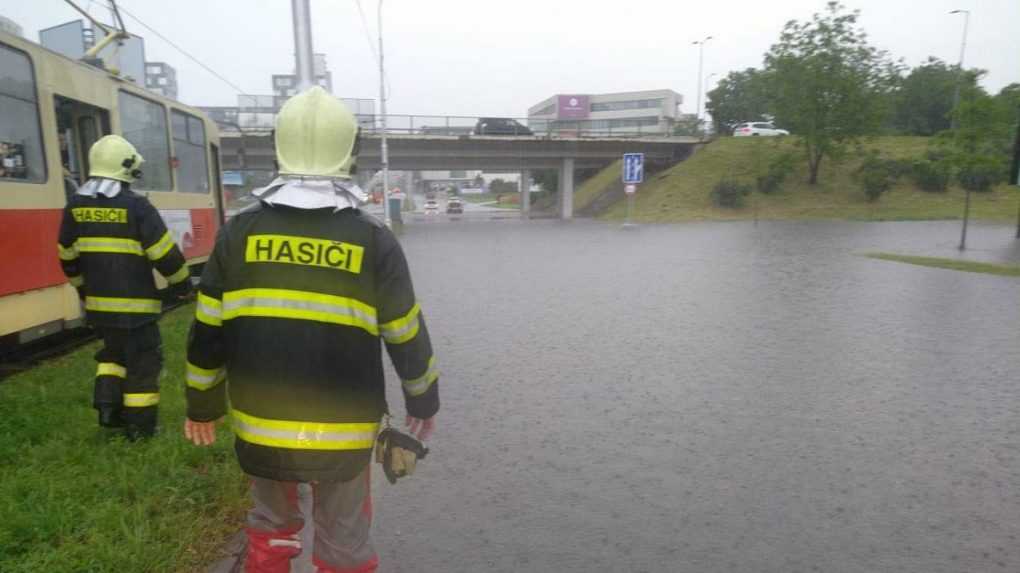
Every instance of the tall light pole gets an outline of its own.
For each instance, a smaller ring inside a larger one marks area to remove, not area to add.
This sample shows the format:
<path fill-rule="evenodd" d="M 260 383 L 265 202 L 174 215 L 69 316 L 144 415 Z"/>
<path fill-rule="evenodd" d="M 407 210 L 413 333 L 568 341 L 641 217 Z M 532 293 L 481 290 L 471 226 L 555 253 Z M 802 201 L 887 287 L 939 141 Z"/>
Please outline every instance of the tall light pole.
<path fill-rule="evenodd" d="M 712 36 L 706 36 L 705 38 L 692 42 L 692 45 L 699 45 L 699 51 L 698 82 L 696 115 L 696 120 L 700 122 L 701 112 L 701 104 L 703 73 L 703 52 L 705 43 L 712 39 Z"/>
<path fill-rule="evenodd" d="M 959 104 L 961 91 L 961 86 L 963 78 L 963 68 L 966 44 L 969 26 L 969 18 L 970 12 L 967 10 L 958 9 L 949 12 L 949 14 L 964 14 L 965 21 L 958 62 L 958 66 L 956 82 L 954 93 L 953 107 L 951 119 L 952 127 L 956 127 L 956 112 Z"/>
<path fill-rule="evenodd" d="M 706 102 L 706 112 L 707 110 L 707 93 L 710 89 L 711 82 L 712 78 L 718 76 L 718 73 L 712 73 L 706 76 L 704 89 Z"/>
<path fill-rule="evenodd" d="M 969 18 L 970 12 L 967 10 L 958 9 L 949 12 L 949 14 L 964 14 L 965 19 L 958 63 L 957 78 L 954 95 L 951 125 L 954 130 L 957 126 L 957 115 L 960 98 L 961 86 L 963 78 L 963 67 L 969 23 Z M 959 250 L 965 250 L 969 218 L 970 206 L 971 192 L 968 188 L 965 192 L 965 203 Z"/>
<path fill-rule="evenodd" d="M 379 0 L 377 16 L 378 24 L 378 41 L 379 47 L 378 51 L 379 67 L 381 126 L 381 156 L 382 178 L 384 213 L 384 222 L 387 227 L 393 226 L 389 202 L 389 177 L 387 131 L 387 121 L 386 98 L 384 62 L 382 12 L 383 0 Z"/>
<path fill-rule="evenodd" d="M 309 0 L 292 0 L 292 10 L 296 65 L 297 85 L 297 92 L 303 91 L 315 85 L 311 28 L 310 21 L 310 15 Z"/>

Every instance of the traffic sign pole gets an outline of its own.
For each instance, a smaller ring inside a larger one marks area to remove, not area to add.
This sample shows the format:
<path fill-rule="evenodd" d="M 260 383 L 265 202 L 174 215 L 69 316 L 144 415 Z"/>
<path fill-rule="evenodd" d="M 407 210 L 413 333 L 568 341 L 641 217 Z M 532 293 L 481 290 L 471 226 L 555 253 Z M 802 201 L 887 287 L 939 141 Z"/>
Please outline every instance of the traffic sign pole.
<path fill-rule="evenodd" d="M 624 228 L 633 227 L 632 219 L 634 204 L 634 199 L 637 189 L 637 185 L 643 181 L 644 163 L 644 153 L 627 153 L 623 155 L 623 173 L 622 179 L 625 186 L 625 191 L 627 198 L 627 206 L 625 223 Z"/>
<path fill-rule="evenodd" d="M 627 184 L 625 187 L 625 191 L 627 203 L 626 216 L 624 224 L 624 227 L 628 227 L 633 226 L 632 220 L 634 203 L 637 187 L 635 184 Z"/>

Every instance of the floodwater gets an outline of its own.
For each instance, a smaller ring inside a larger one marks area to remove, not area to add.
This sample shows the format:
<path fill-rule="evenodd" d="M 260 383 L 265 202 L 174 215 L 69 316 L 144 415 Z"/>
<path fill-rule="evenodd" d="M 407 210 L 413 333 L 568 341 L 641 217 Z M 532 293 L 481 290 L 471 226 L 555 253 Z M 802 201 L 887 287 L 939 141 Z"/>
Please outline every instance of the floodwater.
<path fill-rule="evenodd" d="M 384 572 L 504 571 L 565 572 L 612 571 L 794 573 L 1020 571 L 1020 279 L 927 268 L 860 257 L 870 250 L 955 257 L 960 223 L 715 223 L 641 227 L 633 231 L 591 221 L 442 221 L 408 225 L 403 240 L 440 363 L 442 405 L 431 453 L 415 476 L 392 486 L 374 474 L 375 540 Z M 1020 244 L 1010 226 L 974 225 L 966 258 L 1020 262 Z M 391 374 L 388 393 L 395 413 L 403 413 L 398 387 Z"/>

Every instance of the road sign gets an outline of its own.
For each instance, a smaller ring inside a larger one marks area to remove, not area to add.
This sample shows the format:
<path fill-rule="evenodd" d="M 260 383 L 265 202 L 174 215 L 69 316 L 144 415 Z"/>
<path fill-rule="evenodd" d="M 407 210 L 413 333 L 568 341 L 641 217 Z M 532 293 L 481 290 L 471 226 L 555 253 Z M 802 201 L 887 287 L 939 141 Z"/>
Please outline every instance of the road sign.
<path fill-rule="evenodd" d="M 633 184 L 640 183 L 643 181 L 644 153 L 628 153 L 623 155 L 623 182 L 626 184 Z"/>
<path fill-rule="evenodd" d="M 635 184 L 629 184 L 625 185 L 625 193 L 629 195 L 632 195 L 636 193 L 637 187 Z"/>

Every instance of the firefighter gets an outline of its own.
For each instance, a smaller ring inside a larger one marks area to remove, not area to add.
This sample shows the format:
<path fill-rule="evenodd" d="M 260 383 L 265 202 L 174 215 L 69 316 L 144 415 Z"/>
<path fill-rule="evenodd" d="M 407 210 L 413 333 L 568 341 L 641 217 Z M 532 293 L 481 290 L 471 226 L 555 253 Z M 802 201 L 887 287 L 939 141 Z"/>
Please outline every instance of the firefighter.
<path fill-rule="evenodd" d="M 298 483 L 311 483 L 315 525 L 314 562 L 320 572 L 374 572 L 378 559 L 368 535 L 372 516 L 369 463 L 382 416 L 387 414 L 380 337 L 400 378 L 410 432 L 425 440 L 431 433 L 439 406 L 438 373 L 422 311 L 416 301 L 405 256 L 392 231 L 357 208 L 368 197 L 350 180 L 359 145 L 356 119 L 341 102 L 317 86 L 288 100 L 278 115 L 274 139 L 280 176 L 267 187 L 254 192 L 261 202 L 234 217 L 222 230 L 200 281 L 195 320 L 189 338 L 186 371 L 187 418 L 184 435 L 198 446 L 215 441 L 214 422 L 229 413 L 239 464 L 251 478 L 254 507 L 248 514 L 246 572 L 288 572 L 290 559 L 302 552 L 298 534 L 305 521 L 297 505 L 295 490 Z"/>
<path fill-rule="evenodd" d="M 128 140 L 116 135 L 108 135 L 97 141 L 89 151 L 90 179 L 73 194 L 64 210 L 58 240 L 58 254 L 63 271 L 84 302 L 88 322 L 103 339 L 103 348 L 95 355 L 98 365 L 94 389 L 93 407 L 98 410 L 99 426 L 124 429 L 129 439 L 152 436 L 156 429 L 159 398 L 158 379 L 162 366 L 161 338 L 157 323 L 161 310 L 161 300 L 152 271 L 153 267 L 168 280 L 170 293 L 177 297 L 187 297 L 191 288 L 189 269 L 159 213 L 146 198 L 131 191 L 131 183 L 141 176 L 142 157 Z"/>

